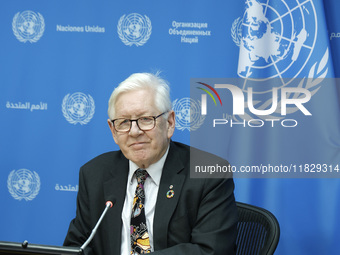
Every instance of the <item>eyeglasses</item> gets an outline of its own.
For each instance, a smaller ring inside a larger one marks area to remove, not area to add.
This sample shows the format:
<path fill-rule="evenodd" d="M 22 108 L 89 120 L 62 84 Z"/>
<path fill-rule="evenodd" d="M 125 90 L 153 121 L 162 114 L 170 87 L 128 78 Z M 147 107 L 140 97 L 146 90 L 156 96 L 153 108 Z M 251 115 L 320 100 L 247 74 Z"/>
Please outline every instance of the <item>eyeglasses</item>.
<path fill-rule="evenodd" d="M 156 123 L 156 119 L 168 112 L 169 111 L 166 111 L 157 116 L 143 116 L 137 119 L 128 119 L 120 118 L 112 120 L 111 120 L 116 131 L 119 132 L 129 132 L 132 126 L 132 122 L 135 121 L 139 129 L 143 131 L 148 131 L 154 128 Z"/>

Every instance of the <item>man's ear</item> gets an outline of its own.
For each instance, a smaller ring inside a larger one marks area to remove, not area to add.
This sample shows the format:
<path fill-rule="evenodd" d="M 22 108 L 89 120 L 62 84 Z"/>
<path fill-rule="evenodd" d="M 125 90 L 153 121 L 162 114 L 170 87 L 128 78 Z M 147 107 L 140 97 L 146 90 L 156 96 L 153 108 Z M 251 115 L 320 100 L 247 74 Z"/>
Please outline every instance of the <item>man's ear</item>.
<path fill-rule="evenodd" d="M 114 140 L 117 145 L 118 143 L 117 144 L 117 139 L 116 130 L 115 132 L 114 126 L 111 120 L 109 118 L 107 121 L 112 134 Z"/>
<path fill-rule="evenodd" d="M 167 134 L 169 139 L 173 136 L 175 129 L 175 112 L 172 110 L 171 110 L 168 115 L 168 120 L 167 118 L 168 126 L 168 134 Z"/>

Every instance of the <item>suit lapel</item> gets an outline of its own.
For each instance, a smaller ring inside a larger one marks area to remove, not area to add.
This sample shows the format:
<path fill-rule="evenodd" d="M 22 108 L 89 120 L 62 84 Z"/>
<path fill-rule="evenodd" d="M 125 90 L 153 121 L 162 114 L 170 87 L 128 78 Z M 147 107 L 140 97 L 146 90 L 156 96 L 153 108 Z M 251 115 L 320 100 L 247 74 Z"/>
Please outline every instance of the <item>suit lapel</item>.
<path fill-rule="evenodd" d="M 107 180 L 104 184 L 104 191 L 105 201 L 115 199 L 116 201 L 113 207 L 108 211 L 106 216 L 108 229 L 108 237 L 110 248 L 109 250 L 114 251 L 113 254 L 120 254 L 121 242 L 121 236 L 122 226 L 121 213 L 124 205 L 129 166 L 128 165 L 128 160 L 122 155 L 122 159 L 118 161 L 119 162 L 111 167 L 116 170 L 112 170 L 112 178 Z"/>
<path fill-rule="evenodd" d="M 167 241 L 168 225 L 171 217 L 177 205 L 179 197 L 181 193 L 182 188 L 185 178 L 185 173 L 181 173 L 184 167 L 183 162 L 181 162 L 179 155 L 180 152 L 176 149 L 174 144 L 171 144 L 167 158 L 163 170 L 159 189 L 157 199 L 155 211 L 154 222 L 154 228 L 153 235 L 155 250 L 163 249 L 167 247 Z M 175 191 L 173 197 L 166 197 L 169 190 Z"/>

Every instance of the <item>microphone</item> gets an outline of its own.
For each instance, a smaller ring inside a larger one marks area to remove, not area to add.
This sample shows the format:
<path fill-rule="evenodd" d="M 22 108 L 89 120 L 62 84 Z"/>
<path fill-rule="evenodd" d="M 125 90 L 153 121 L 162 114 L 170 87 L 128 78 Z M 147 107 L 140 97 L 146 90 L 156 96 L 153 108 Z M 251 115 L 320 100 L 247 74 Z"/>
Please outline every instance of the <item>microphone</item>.
<path fill-rule="evenodd" d="M 95 226 L 92 231 L 91 234 L 84 244 L 79 248 L 83 251 L 92 240 L 95 235 L 98 228 L 101 222 L 106 214 L 109 208 L 110 209 L 112 207 L 115 202 L 115 198 L 113 198 L 111 202 L 109 199 L 106 203 L 105 209 L 104 210 Z"/>

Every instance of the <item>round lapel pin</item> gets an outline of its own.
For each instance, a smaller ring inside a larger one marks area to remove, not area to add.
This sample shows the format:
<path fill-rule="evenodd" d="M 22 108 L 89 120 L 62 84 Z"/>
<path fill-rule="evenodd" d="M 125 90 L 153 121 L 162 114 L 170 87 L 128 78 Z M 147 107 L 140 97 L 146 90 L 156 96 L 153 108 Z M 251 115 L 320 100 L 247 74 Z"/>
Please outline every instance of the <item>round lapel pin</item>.
<path fill-rule="evenodd" d="M 174 197 L 174 193 L 175 194 L 173 189 L 173 185 L 170 185 L 169 188 L 170 189 L 167 193 L 166 195 L 169 200 L 171 198 Z"/>
<path fill-rule="evenodd" d="M 169 190 L 166 195 L 168 197 L 166 198 L 170 198 L 169 199 L 173 197 L 175 193 L 174 192 L 173 190 Z"/>

